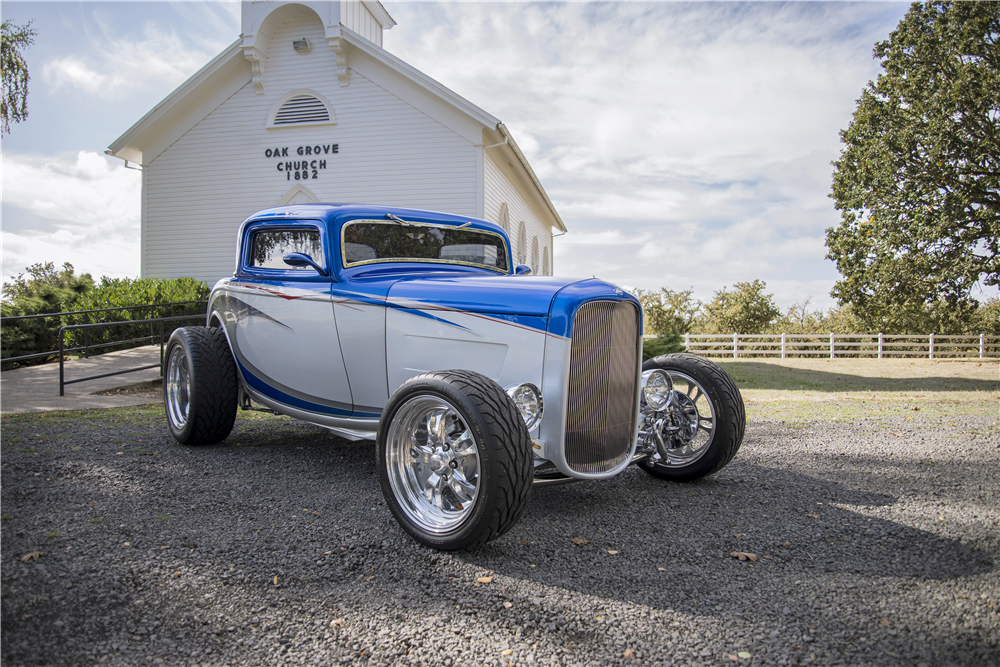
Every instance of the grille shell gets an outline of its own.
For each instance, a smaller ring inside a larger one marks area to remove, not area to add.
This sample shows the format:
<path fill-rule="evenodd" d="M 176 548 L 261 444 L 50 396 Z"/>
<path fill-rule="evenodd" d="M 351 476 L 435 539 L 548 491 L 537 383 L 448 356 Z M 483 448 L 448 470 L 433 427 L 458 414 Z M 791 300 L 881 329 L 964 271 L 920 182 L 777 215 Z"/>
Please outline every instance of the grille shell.
<path fill-rule="evenodd" d="M 637 411 L 639 363 L 639 334 L 640 318 L 638 310 L 630 301 L 590 301 L 578 308 L 574 321 L 571 346 L 564 447 L 566 464 L 575 472 L 587 474 L 607 473 L 623 463 L 632 449 Z"/>

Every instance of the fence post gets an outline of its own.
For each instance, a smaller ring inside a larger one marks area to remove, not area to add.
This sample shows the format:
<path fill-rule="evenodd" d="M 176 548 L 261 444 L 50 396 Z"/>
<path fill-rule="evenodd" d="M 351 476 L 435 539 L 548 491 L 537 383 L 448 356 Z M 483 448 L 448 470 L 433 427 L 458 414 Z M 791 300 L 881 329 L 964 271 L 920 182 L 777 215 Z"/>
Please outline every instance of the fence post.
<path fill-rule="evenodd" d="M 934 335 L 932 332 L 929 336 L 929 359 L 934 359 Z"/>
<path fill-rule="evenodd" d="M 162 320 L 159 324 L 160 324 L 160 373 L 161 379 L 163 376 L 164 349 L 164 342 L 165 324 Z"/>
<path fill-rule="evenodd" d="M 733 359 L 738 358 L 738 334 L 734 332 L 733 343 Z"/>
<path fill-rule="evenodd" d="M 835 335 L 832 331 L 830 334 L 830 359 L 835 359 Z"/>
<path fill-rule="evenodd" d="M 878 359 L 883 359 L 883 334 L 880 332 L 878 335 Z"/>
<path fill-rule="evenodd" d="M 781 337 L 781 358 L 784 359 L 786 358 L 786 334 L 782 332 Z"/>
<path fill-rule="evenodd" d="M 684 337 L 685 343 L 685 349 L 686 347 L 689 353 L 690 351 L 690 335 L 689 333 L 685 333 Z"/>
<path fill-rule="evenodd" d="M 64 330 L 61 326 L 58 333 L 59 337 L 59 395 L 64 397 L 64 358 L 63 354 L 64 348 Z"/>
<path fill-rule="evenodd" d="M 84 328 L 84 355 L 85 359 L 89 359 L 89 329 Z"/>
<path fill-rule="evenodd" d="M 985 335 L 980 333 L 979 356 L 980 358 L 984 358 L 985 347 L 984 342 L 985 344 Z"/>

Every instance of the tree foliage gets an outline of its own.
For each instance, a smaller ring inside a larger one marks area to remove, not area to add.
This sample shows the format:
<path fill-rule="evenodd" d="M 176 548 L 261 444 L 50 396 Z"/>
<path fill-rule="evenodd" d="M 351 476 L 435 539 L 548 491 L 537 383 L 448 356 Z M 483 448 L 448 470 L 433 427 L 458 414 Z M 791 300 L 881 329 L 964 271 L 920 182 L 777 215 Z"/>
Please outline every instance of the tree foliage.
<path fill-rule="evenodd" d="M 888 39 L 875 45 L 874 53 L 884 71 L 864 89 L 849 127 L 840 134 L 845 147 L 835 165 L 832 196 L 843 218 L 839 226 L 827 230 L 828 258 L 833 259 L 843 277 L 831 291 L 841 304 L 848 304 L 867 330 L 899 334 L 931 326 L 968 324 L 978 305 L 972 296 L 976 284 L 1000 285 L 1000 2 L 932 2 L 914 4 Z"/>
<path fill-rule="evenodd" d="M 74 267 L 67 262 L 58 271 L 51 262 L 34 264 L 11 282 L 3 285 L 3 300 L 0 312 L 4 317 L 53 313 L 67 313 L 58 317 L 17 320 L 5 323 L 0 337 L 3 358 L 47 352 L 58 348 L 58 329 L 62 326 L 91 323 L 150 319 L 178 315 L 204 315 L 204 302 L 208 298 L 209 290 L 205 284 L 192 278 L 163 279 L 159 278 L 136 279 L 103 277 L 97 285 L 89 274 L 75 275 Z M 71 330 L 66 333 L 65 343 L 67 348 L 140 338 L 160 334 L 159 326 L 147 324 L 125 324 L 91 330 L 84 334 L 83 330 Z M 174 328 L 199 322 L 191 320 L 164 323 L 164 334 L 168 336 Z M 47 357 L 15 363 L 22 365 L 45 362 Z M 113 309 L 102 313 L 84 313 L 73 311 Z M 117 345 L 110 348 L 99 348 L 91 354 L 122 348 Z M 137 306 L 148 306 L 153 304 L 167 304 L 153 308 L 125 309 Z M 141 341 L 130 345 L 145 344 Z"/>
<path fill-rule="evenodd" d="M 642 305 L 644 320 L 644 333 L 662 336 L 669 334 L 683 334 L 691 332 L 701 312 L 702 303 L 692 297 L 693 289 L 682 291 L 673 291 L 662 287 L 659 291 L 648 291 L 637 289 L 632 292 Z"/>
<path fill-rule="evenodd" d="M 101 322 L 113 322 L 150 319 L 184 315 L 202 315 L 206 312 L 204 303 L 193 303 L 207 300 L 211 290 L 202 282 L 188 277 L 170 279 L 160 278 L 113 278 L 103 277 L 98 285 L 86 293 L 77 303 L 77 310 L 121 309 L 102 313 L 93 313 L 64 316 L 63 323 L 68 325 Z M 124 324 L 89 330 L 85 339 L 83 330 L 73 330 L 68 333 L 67 339 L 70 346 L 91 345 L 160 335 L 159 325 L 142 324 Z M 163 323 L 163 336 L 168 336 L 177 327 L 205 323 L 196 319 Z M 148 306 L 165 303 L 155 308 L 140 308 L 125 310 L 137 306 Z"/>
<path fill-rule="evenodd" d="M 3 283 L 0 311 L 3 317 L 56 313 L 72 310 L 83 295 L 95 285 L 90 274 L 75 275 L 74 268 L 71 263 L 65 263 L 61 270 L 57 270 L 52 262 L 35 264 L 27 268 L 27 277 L 23 272 L 9 283 Z M 15 321 L 4 324 L 0 333 L 0 346 L 4 358 L 33 354 L 53 350 L 58 347 L 57 331 L 63 322 L 57 317 Z M 39 358 L 25 363 L 42 363 L 47 359 Z"/>
<path fill-rule="evenodd" d="M 30 77 L 26 63 L 21 52 L 32 44 L 37 32 L 31 28 L 31 21 L 21 26 L 14 25 L 10 20 L 4 20 L 0 26 L 0 70 L 2 70 L 2 100 L 0 100 L 0 114 L 3 123 L 2 132 L 10 133 L 10 121 L 19 122 L 27 118 L 28 114 L 26 102 Z"/>
<path fill-rule="evenodd" d="M 52 262 L 33 264 L 26 269 L 27 275 L 21 273 L 9 283 L 4 283 L 2 288 L 3 308 L 3 316 L 44 313 L 55 313 L 72 309 L 78 300 L 94 286 L 94 282 L 90 274 L 75 275 L 73 264 L 64 263 L 61 269 L 57 270 Z M 15 310 L 30 310 L 31 312 L 12 312 Z"/>
<path fill-rule="evenodd" d="M 765 293 L 766 282 L 762 280 L 755 280 L 751 282 L 739 282 L 734 284 L 732 291 L 724 288 L 716 293 L 712 301 L 705 305 L 706 328 L 713 333 L 733 333 L 756 334 L 765 333 L 782 314 L 775 304 L 771 295 Z"/>

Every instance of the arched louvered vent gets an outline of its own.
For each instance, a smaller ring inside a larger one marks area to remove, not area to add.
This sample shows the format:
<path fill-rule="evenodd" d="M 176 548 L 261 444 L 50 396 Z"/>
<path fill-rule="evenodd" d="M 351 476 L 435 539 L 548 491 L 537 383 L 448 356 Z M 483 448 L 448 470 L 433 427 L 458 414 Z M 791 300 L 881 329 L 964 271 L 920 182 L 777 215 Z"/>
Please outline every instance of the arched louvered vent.
<path fill-rule="evenodd" d="M 306 123 L 324 123 L 331 121 L 329 111 L 324 103 L 319 99 L 310 95 L 296 95 L 283 103 L 275 114 L 272 125 L 277 126 Z"/>

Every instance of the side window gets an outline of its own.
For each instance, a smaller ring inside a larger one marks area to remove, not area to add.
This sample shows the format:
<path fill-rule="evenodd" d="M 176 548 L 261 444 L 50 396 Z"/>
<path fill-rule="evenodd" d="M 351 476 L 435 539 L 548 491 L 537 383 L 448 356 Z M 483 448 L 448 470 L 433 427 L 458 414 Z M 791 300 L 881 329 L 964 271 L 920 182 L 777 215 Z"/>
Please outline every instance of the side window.
<path fill-rule="evenodd" d="M 320 265 L 324 265 L 323 250 L 319 230 L 285 230 L 263 230 L 255 232 L 252 242 L 252 246 L 248 265 L 256 268 L 295 271 L 314 271 L 309 267 L 293 267 L 282 261 L 285 254 L 295 252 L 307 254 Z"/>
<path fill-rule="evenodd" d="M 527 264 L 527 253 L 526 230 L 525 224 L 522 220 L 519 224 L 517 251 L 517 264 Z"/>

